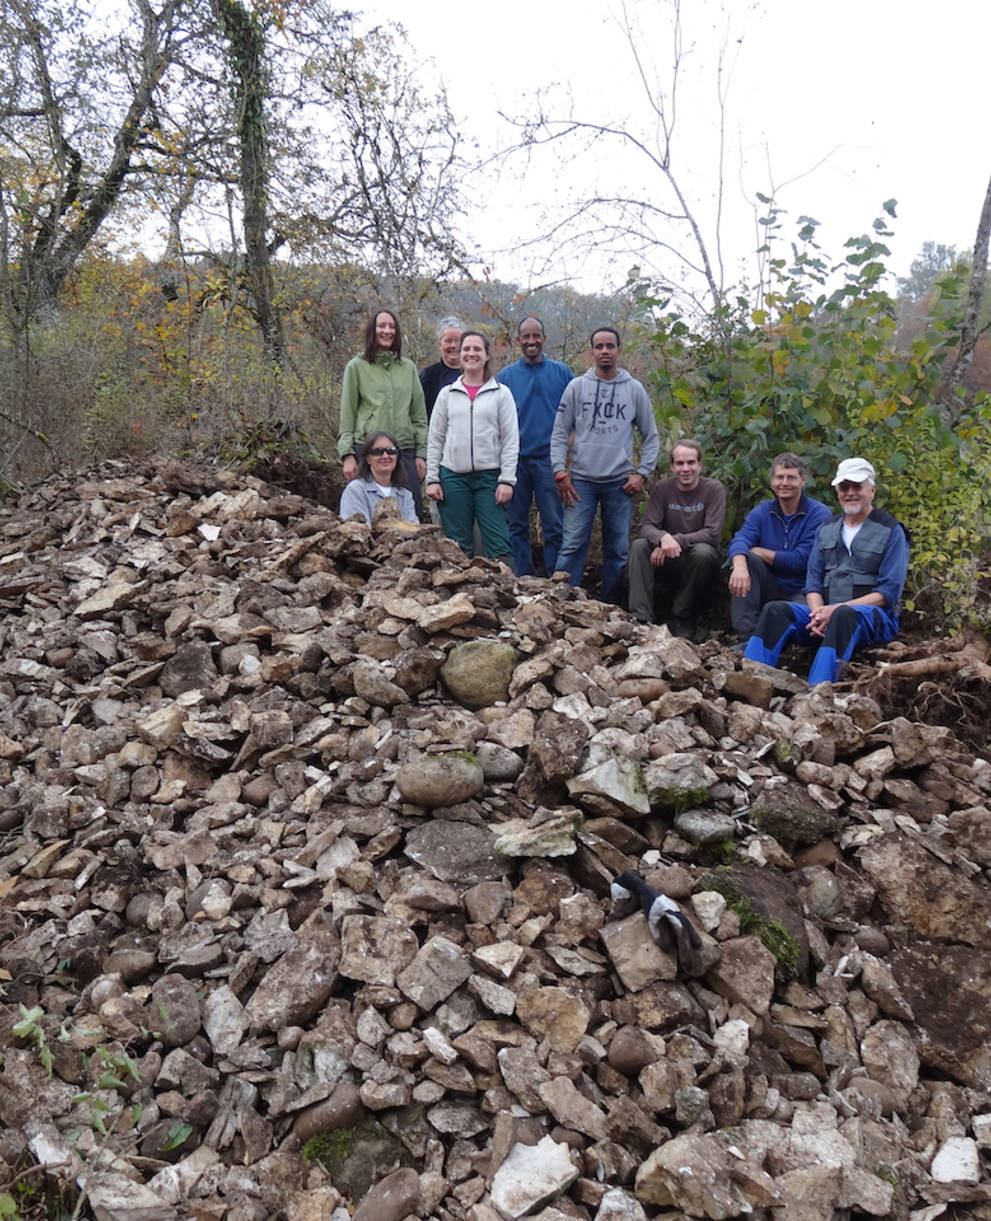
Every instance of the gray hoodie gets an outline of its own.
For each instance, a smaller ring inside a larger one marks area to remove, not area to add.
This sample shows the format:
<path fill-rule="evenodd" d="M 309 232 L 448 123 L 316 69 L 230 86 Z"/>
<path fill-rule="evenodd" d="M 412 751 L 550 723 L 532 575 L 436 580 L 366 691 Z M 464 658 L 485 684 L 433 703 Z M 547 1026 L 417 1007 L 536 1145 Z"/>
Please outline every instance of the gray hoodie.
<path fill-rule="evenodd" d="M 624 369 L 618 369 L 615 378 L 606 381 L 591 369 L 575 379 L 564 389 L 551 436 L 550 456 L 554 473 L 566 470 L 570 436 L 572 432 L 570 476 L 597 482 L 607 482 L 625 478 L 635 470 L 646 479 L 653 471 L 659 456 L 660 442 L 651 404 L 643 386 Z M 643 439 L 639 464 L 633 467 L 634 429 L 639 431 Z"/>

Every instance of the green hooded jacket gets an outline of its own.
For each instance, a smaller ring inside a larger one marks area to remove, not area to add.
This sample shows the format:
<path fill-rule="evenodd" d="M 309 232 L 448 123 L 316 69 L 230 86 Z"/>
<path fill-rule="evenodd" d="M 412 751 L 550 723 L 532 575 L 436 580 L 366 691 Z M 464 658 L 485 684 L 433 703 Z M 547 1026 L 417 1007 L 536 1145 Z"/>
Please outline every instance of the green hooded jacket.
<path fill-rule="evenodd" d="M 423 391 L 414 362 L 387 351 L 378 353 L 374 363 L 369 363 L 363 355 L 354 357 L 346 366 L 342 384 L 338 454 L 342 460 L 352 453 L 375 431 L 382 430 L 392 434 L 402 449 L 414 449 L 416 457 L 426 457 L 427 418 Z"/>

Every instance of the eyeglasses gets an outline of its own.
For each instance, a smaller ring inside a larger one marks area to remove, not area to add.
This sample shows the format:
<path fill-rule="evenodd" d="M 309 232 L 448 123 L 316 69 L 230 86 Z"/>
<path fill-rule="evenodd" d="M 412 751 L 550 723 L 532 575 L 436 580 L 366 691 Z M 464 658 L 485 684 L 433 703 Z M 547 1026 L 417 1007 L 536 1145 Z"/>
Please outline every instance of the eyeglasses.
<path fill-rule="evenodd" d="M 396 456 L 399 452 L 398 448 L 391 446 L 386 446 L 382 447 L 375 447 L 371 448 L 367 451 L 370 456 L 377 457 L 386 455 L 391 456 Z"/>

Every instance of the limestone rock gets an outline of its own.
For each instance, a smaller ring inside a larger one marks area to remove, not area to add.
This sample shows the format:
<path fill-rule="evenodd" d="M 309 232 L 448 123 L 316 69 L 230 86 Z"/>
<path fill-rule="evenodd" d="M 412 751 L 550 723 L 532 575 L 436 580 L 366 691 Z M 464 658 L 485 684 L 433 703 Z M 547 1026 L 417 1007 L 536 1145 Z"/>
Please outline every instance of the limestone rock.
<path fill-rule="evenodd" d="M 942 1144 L 933 1159 L 930 1171 L 934 1180 L 941 1183 L 960 1182 L 977 1183 L 982 1175 L 976 1142 L 968 1137 L 958 1136 L 951 1137 Z"/>
<path fill-rule="evenodd" d="M 492 829 L 498 834 L 494 844 L 495 851 L 506 856 L 523 857 L 547 857 L 570 856 L 577 850 L 576 837 L 582 821 L 579 812 L 567 808 L 555 813 L 545 810 L 538 810 L 529 821 L 512 820 Z"/>
<path fill-rule="evenodd" d="M 991 895 L 929 853 L 918 843 L 901 835 L 891 834 L 875 840 L 861 850 L 860 857 L 863 867 L 874 883 L 888 908 L 896 918 L 906 923 L 924 937 L 942 941 L 954 941 L 976 946 L 986 945 L 987 931 L 991 926 Z"/>
<path fill-rule="evenodd" d="M 632 992 L 638 992 L 649 985 L 660 980 L 674 980 L 679 970 L 675 953 L 663 951 L 652 938 L 645 917 L 641 911 L 625 919 L 603 926 L 600 935 L 613 966 L 625 987 Z"/>
<path fill-rule="evenodd" d="M 374 1185 L 355 1210 L 352 1217 L 360 1221 L 398 1221 L 416 1211 L 419 1197 L 419 1175 L 412 1168 L 400 1168 L 387 1175 Z"/>
<path fill-rule="evenodd" d="M 768 1014 L 774 986 L 775 959 L 756 936 L 742 936 L 723 943 L 721 960 L 707 973 L 706 980 L 714 990 L 734 1003 L 743 1005 L 759 1016 Z"/>
<path fill-rule="evenodd" d="M 468 800 L 480 792 L 484 786 L 484 773 L 476 757 L 464 755 L 424 755 L 411 760 L 403 765 L 396 774 L 396 782 L 404 798 L 418 805 L 433 808 L 452 806 Z"/>
<path fill-rule="evenodd" d="M 650 806 L 642 772 L 638 765 L 632 760 L 614 755 L 592 768 L 568 780 L 566 787 L 571 798 L 580 804 L 589 804 L 598 812 L 606 812 L 614 808 L 618 816 L 641 816 L 650 812 Z M 605 802 L 596 802 L 597 797 Z"/>
<path fill-rule="evenodd" d="M 440 676 L 451 695 L 466 708 L 481 709 L 509 698 L 509 688 L 517 658 L 516 652 L 509 644 L 494 640 L 475 640 L 456 645 L 440 669 Z"/>
<path fill-rule="evenodd" d="M 559 1144 L 546 1135 L 534 1146 L 516 1144 L 497 1171 L 492 1182 L 491 1195 L 492 1204 L 502 1216 L 514 1221 L 548 1203 L 570 1186 L 578 1176 L 578 1168 L 572 1164 L 566 1145 Z"/>
<path fill-rule="evenodd" d="M 517 1004 L 517 1013 L 525 1028 L 539 1039 L 545 1039 L 554 1050 L 569 1053 L 575 1050 L 588 1027 L 590 1015 L 583 1003 L 560 987 L 542 987 L 520 993 Z"/>
<path fill-rule="evenodd" d="M 711 1218 L 715 1221 L 725 1221 L 751 1211 L 750 1202 L 735 1181 L 733 1157 L 716 1138 L 704 1135 L 684 1134 L 675 1137 L 653 1152 L 639 1168 L 636 1177 L 636 1196 L 643 1203 L 680 1209 L 690 1216 Z"/>
<path fill-rule="evenodd" d="M 423 1010 L 431 1010 L 448 996 L 472 974 L 471 964 L 461 948 L 447 938 L 439 935 L 430 939 L 417 953 L 411 962 L 397 977 L 396 982 L 403 993 Z"/>
<path fill-rule="evenodd" d="M 804 787 L 780 778 L 776 782 L 767 785 L 751 811 L 751 820 L 762 831 L 787 845 L 814 844 L 835 832 L 838 822 L 835 814 L 813 801 Z"/>
<path fill-rule="evenodd" d="M 649 764 L 645 773 L 645 778 L 650 806 L 674 811 L 705 805 L 708 800 L 710 791 L 718 781 L 715 772 L 696 755 L 682 752 L 673 752 L 662 757 Z"/>

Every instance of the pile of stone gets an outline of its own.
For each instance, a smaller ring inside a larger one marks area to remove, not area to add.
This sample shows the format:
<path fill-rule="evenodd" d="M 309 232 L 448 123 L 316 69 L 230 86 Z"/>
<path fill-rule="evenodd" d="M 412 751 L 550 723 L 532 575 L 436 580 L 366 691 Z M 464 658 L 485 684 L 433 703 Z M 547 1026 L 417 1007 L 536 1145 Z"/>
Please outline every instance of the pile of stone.
<path fill-rule="evenodd" d="M 0 511 L 0 1192 L 31 1164 L 33 1189 L 85 1194 L 76 1215 L 100 1218 L 373 1219 L 600 1221 L 693 1218 L 991 1217 L 991 765 L 962 751 L 949 730 L 885 717 L 873 701 L 752 665 L 714 643 L 697 648 L 558 583 L 518 579 L 489 559 L 470 561 L 432 529 L 347 520 L 244 475 L 173 466 L 103 468 L 85 480 L 50 480 Z M 694 977 L 651 937 L 645 917 L 612 912 L 610 879 L 630 869 L 680 904 L 703 938 Z"/>

